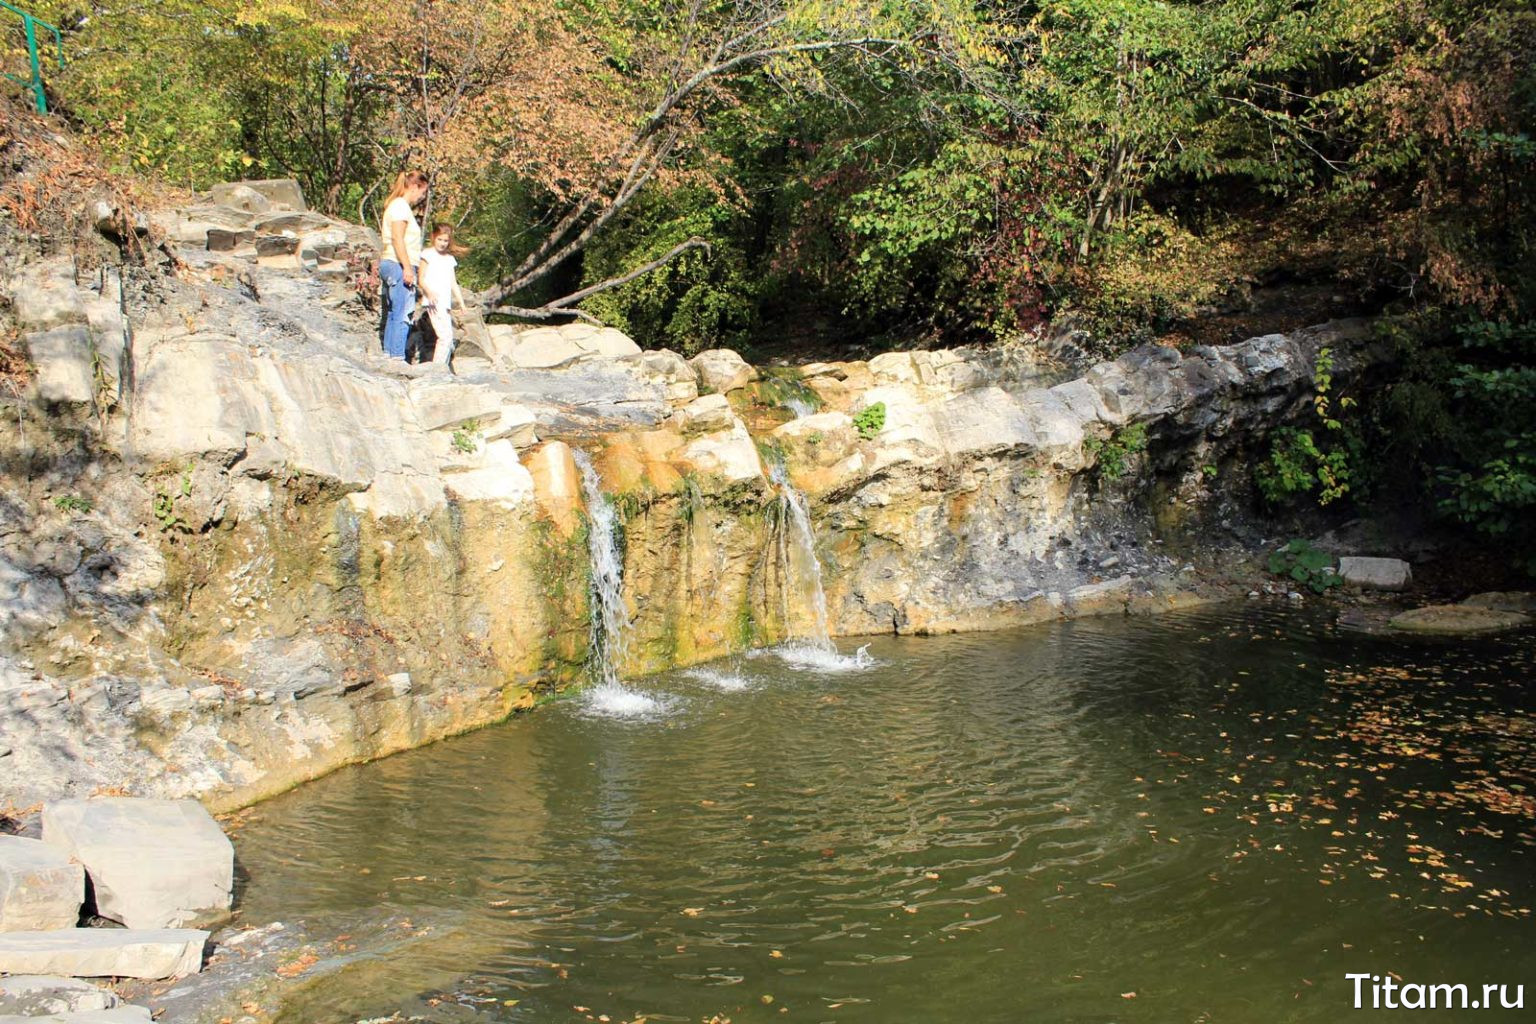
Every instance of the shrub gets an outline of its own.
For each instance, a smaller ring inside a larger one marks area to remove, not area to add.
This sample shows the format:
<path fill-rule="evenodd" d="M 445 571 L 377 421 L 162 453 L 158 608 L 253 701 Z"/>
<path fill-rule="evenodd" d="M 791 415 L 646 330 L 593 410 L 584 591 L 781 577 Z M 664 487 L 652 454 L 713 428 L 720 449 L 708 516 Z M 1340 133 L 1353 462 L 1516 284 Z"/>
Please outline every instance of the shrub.
<path fill-rule="evenodd" d="M 1083 442 L 1084 449 L 1094 456 L 1100 476 L 1111 481 L 1124 476 L 1130 456 L 1145 451 L 1148 442 L 1145 424 L 1133 424 L 1105 439 L 1090 437 Z"/>
<path fill-rule="evenodd" d="M 1272 574 L 1287 578 L 1320 594 L 1342 585 L 1343 579 L 1333 571 L 1333 556 L 1300 539 L 1294 539 L 1270 554 L 1267 564 L 1268 569 Z"/>
<path fill-rule="evenodd" d="M 882 430 L 886 420 L 886 405 L 882 402 L 876 402 L 865 407 L 853 417 L 853 425 L 862 439 L 869 440 L 873 438 Z"/>

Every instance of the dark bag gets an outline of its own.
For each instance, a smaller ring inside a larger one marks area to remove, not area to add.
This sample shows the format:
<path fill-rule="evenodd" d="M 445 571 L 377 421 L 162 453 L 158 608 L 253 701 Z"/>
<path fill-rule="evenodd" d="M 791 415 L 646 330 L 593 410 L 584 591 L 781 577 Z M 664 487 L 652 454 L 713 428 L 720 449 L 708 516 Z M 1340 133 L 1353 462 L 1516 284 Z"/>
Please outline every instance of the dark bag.
<path fill-rule="evenodd" d="M 431 318 L 422 310 L 418 309 L 416 317 L 409 330 L 406 343 L 406 362 L 413 364 L 431 362 L 434 356 L 437 340 L 437 335 L 431 323 Z"/>

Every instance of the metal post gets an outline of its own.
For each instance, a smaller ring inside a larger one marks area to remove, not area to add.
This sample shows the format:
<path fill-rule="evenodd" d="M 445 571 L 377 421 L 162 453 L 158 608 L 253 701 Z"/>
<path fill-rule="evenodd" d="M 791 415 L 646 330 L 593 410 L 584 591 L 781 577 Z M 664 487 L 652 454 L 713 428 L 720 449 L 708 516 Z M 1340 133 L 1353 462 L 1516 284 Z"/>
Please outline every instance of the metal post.
<path fill-rule="evenodd" d="M 34 94 L 36 109 L 39 114 L 47 114 L 46 99 L 42 81 L 40 61 L 37 46 L 35 22 L 31 16 L 23 14 L 31 73 L 31 87 Z"/>
<path fill-rule="evenodd" d="M 28 51 L 30 78 L 25 78 L 5 72 L 4 77 L 18 83 L 31 92 L 38 114 L 47 114 L 47 101 L 43 81 L 37 38 L 39 26 L 54 36 L 60 68 L 65 65 L 65 60 L 62 34 L 56 26 L 36 18 L 5 0 L 0 0 L 0 11 L 7 11 L 22 18 Z"/>

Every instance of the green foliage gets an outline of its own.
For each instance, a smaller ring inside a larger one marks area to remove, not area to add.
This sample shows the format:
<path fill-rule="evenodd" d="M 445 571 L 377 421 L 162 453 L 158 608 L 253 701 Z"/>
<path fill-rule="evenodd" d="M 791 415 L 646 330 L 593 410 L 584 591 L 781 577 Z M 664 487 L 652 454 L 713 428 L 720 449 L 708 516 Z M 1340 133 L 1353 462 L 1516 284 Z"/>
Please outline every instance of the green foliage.
<path fill-rule="evenodd" d="M 691 250 L 645 276 L 587 299 L 582 307 L 602 320 L 640 339 L 649 347 L 667 347 L 689 355 L 714 347 L 743 347 L 756 318 L 753 300 L 760 283 L 749 271 L 745 253 L 735 245 L 730 233 L 735 225 L 733 211 L 702 189 L 686 188 L 636 201 L 629 210 L 624 229 L 594 241 L 583 262 L 583 284 L 590 285 L 621 274 L 631 268 L 659 258 L 680 243 L 696 236 L 712 240 L 711 251 Z"/>
<path fill-rule="evenodd" d="M 192 495 L 192 474 L 195 466 L 189 462 L 175 489 L 157 488 L 153 496 L 152 511 L 159 524 L 162 532 L 187 532 L 190 528 L 187 522 L 175 508 L 179 500 Z"/>
<path fill-rule="evenodd" d="M 185 529 L 186 523 L 175 509 L 175 496 L 169 492 L 158 490 L 154 493 L 153 504 L 153 514 L 158 521 L 162 532 L 168 532 L 179 529 Z"/>
<path fill-rule="evenodd" d="M 1294 539 L 1270 554 L 1267 561 L 1268 572 L 1286 578 L 1319 594 L 1342 585 L 1342 579 L 1334 570 L 1334 560 L 1331 555 L 1314 547 L 1303 539 Z"/>
<path fill-rule="evenodd" d="M 1319 504 L 1328 504 L 1347 491 L 1350 468 L 1347 453 L 1341 449 L 1324 450 L 1317 444 L 1312 431 L 1295 428 L 1282 428 L 1276 432 L 1269 454 L 1254 470 L 1255 481 L 1265 499 L 1276 506 L 1302 496 L 1315 495 Z"/>
<path fill-rule="evenodd" d="M 1485 535 L 1498 538 L 1531 571 L 1536 573 L 1536 529 L 1530 524 L 1536 504 L 1536 367 L 1531 359 L 1536 352 L 1536 321 L 1471 319 L 1458 324 L 1451 333 L 1445 360 L 1431 365 L 1440 373 L 1435 396 L 1453 412 L 1438 435 L 1436 450 L 1430 452 L 1437 510 Z"/>
<path fill-rule="evenodd" d="M 1146 426 L 1140 423 L 1127 426 L 1106 439 L 1091 437 L 1084 439 L 1083 448 L 1094 456 L 1099 474 L 1105 480 L 1119 480 L 1126 472 L 1130 458 L 1146 449 L 1148 442 Z"/>
<path fill-rule="evenodd" d="M 473 419 L 457 427 L 451 435 L 451 446 L 456 450 L 465 454 L 473 454 L 478 451 L 481 428 L 478 420 Z"/>
<path fill-rule="evenodd" d="M 1358 460 L 1358 438 L 1344 433 L 1344 423 L 1337 418 L 1335 410 L 1346 410 L 1354 406 L 1354 399 L 1346 396 L 1335 399 L 1332 394 L 1335 363 L 1330 349 L 1324 347 L 1318 353 L 1314 371 L 1313 410 L 1326 433 L 1319 435 L 1308 429 L 1289 427 L 1276 431 L 1268 457 L 1254 469 L 1255 481 L 1265 499 L 1276 506 L 1305 495 L 1314 495 L 1319 505 L 1327 505 L 1349 493 Z"/>
<path fill-rule="evenodd" d="M 59 510 L 72 513 L 82 514 L 91 512 L 93 507 L 91 502 L 87 499 L 77 495 L 65 495 L 54 499 L 54 504 Z"/>
<path fill-rule="evenodd" d="M 852 422 L 855 429 L 863 440 L 870 440 L 879 434 L 886 422 L 887 410 L 884 403 L 878 401 L 866 406 L 854 415 Z"/>

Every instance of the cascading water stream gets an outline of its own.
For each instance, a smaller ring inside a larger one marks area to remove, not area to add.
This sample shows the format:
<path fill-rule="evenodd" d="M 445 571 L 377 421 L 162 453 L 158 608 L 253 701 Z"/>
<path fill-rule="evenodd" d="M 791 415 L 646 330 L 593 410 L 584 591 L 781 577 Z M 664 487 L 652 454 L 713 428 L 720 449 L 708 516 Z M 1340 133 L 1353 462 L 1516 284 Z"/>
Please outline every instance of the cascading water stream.
<path fill-rule="evenodd" d="M 599 478 L 589 456 L 584 451 L 574 450 L 573 456 L 581 475 L 588 516 L 588 542 L 591 565 L 590 664 L 596 685 L 588 696 L 591 706 L 600 711 L 622 715 L 647 713 L 659 707 L 655 699 L 626 687 L 618 674 L 626 656 L 630 624 L 623 597 L 623 563 L 618 541 L 617 519 L 614 505 L 602 491 Z"/>
<path fill-rule="evenodd" d="M 790 483 L 785 469 L 780 464 L 770 467 L 770 477 L 779 489 L 781 497 L 790 513 L 787 519 L 793 541 L 793 551 L 786 552 L 785 562 L 798 585 L 796 589 L 807 593 L 813 613 L 812 629 L 809 635 L 798 639 L 817 650 L 828 652 L 836 650 L 829 636 L 827 608 L 820 564 L 815 551 L 815 540 L 804 495 Z"/>

